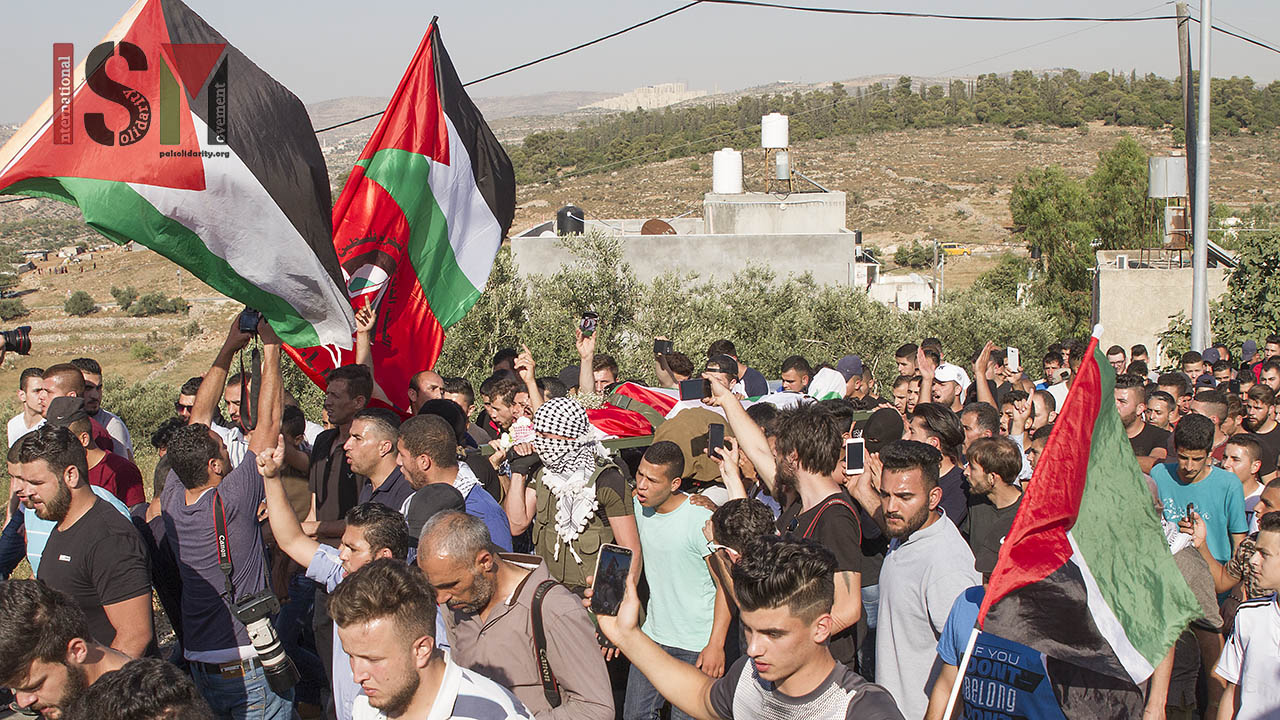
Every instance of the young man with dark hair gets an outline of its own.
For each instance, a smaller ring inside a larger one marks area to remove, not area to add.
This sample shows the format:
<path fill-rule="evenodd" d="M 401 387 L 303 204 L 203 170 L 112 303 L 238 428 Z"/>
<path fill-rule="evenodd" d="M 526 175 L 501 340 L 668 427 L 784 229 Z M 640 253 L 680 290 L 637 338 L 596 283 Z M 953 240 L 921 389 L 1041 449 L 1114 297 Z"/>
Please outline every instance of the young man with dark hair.
<path fill-rule="evenodd" d="M 911 440 L 902 440 L 884 447 L 879 456 L 882 464 L 880 491 L 886 532 L 893 540 L 880 573 L 880 594 L 877 629 L 876 679 L 887 689 L 907 717 L 920 718 L 925 714 L 934 672 L 925 669 L 933 667 L 937 642 L 955 599 L 968 588 L 981 582 L 981 575 L 974 569 L 974 556 L 955 525 L 938 511 L 943 492 L 938 483 L 942 454 L 931 445 Z"/>
<path fill-rule="evenodd" d="M 1148 474 L 1154 465 L 1165 460 L 1168 455 L 1169 432 L 1145 421 L 1145 414 L 1147 410 L 1144 380 L 1136 375 L 1122 374 L 1116 377 L 1114 388 L 1114 402 L 1134 453 L 1143 472 Z"/>
<path fill-rule="evenodd" d="M 42 415 L 47 414 L 50 401 L 58 397 L 75 397 L 84 398 L 86 385 L 82 371 L 76 366 L 69 363 L 62 363 L 45 368 L 40 389 L 38 393 Z M 97 422 L 91 419 L 92 432 L 95 444 L 103 450 L 128 457 L 128 451 L 119 443 Z"/>
<path fill-rule="evenodd" d="M 1135 362 L 1142 362 L 1149 365 L 1150 360 L 1146 346 L 1143 344 L 1135 344 L 1130 349 L 1130 363 Z"/>
<path fill-rule="evenodd" d="M 1176 413 L 1170 421 L 1176 426 L 1182 417 L 1190 412 L 1191 391 L 1194 386 L 1188 381 L 1187 376 L 1179 372 L 1162 373 L 1157 380 L 1158 389 L 1167 392 L 1174 400 Z"/>
<path fill-rule="evenodd" d="M 64 720 L 96 720 L 101 717 L 115 720 L 214 720 L 214 715 L 195 687 L 190 677 L 171 663 L 156 658 L 145 658 L 131 661 L 118 670 L 106 673 L 96 682 L 89 686 L 67 712 Z"/>
<path fill-rule="evenodd" d="M 496 439 L 509 430 L 512 424 L 521 417 L 530 416 L 530 398 L 526 386 L 513 374 L 500 374 L 488 378 L 481 384 L 480 392 L 484 400 L 484 408 L 489 419 L 489 425 L 484 429 Z M 490 459 L 498 458 L 496 462 L 500 462 L 503 453 L 495 453 Z"/>
<path fill-rule="evenodd" d="M 913 376 L 918 373 L 917 364 L 917 355 L 919 351 L 919 347 L 913 343 L 907 343 L 898 347 L 894 357 L 897 369 L 900 375 Z"/>
<path fill-rule="evenodd" d="M 908 439 L 931 445 L 941 453 L 938 484 L 941 490 L 940 506 L 952 523 L 958 525 L 964 522 L 968 504 L 968 489 L 964 482 L 963 459 L 963 450 L 965 435 L 959 416 L 948 408 L 934 403 L 920 403 L 915 409 L 910 420 Z"/>
<path fill-rule="evenodd" d="M 40 389 L 43 382 L 43 368 L 28 367 L 21 372 L 17 394 L 20 412 L 9 420 L 7 428 L 8 447 L 12 447 L 20 438 L 38 427 L 43 419 L 40 401 Z"/>
<path fill-rule="evenodd" d="M 1112 345 L 1106 352 L 1106 356 L 1108 361 L 1114 369 L 1116 375 L 1124 374 L 1127 363 L 1125 349 L 1119 345 Z"/>
<path fill-rule="evenodd" d="M 1280 393 L 1280 357 L 1271 357 L 1262 363 L 1260 367 L 1258 381 L 1261 384 L 1271 388 L 1273 392 Z"/>
<path fill-rule="evenodd" d="M 0 687 L 12 688 L 15 696 L 15 706 L 28 714 L 37 714 L 52 720 L 58 720 L 73 703 L 105 674 L 121 668 L 132 659 L 128 655 L 95 640 L 81 608 L 69 597 L 51 588 L 41 580 L 29 579 L 0 582 Z"/>
<path fill-rule="evenodd" d="M 505 553 L 493 543 L 483 521 L 469 514 L 445 510 L 434 515 L 423 525 L 416 562 L 435 592 L 451 646 L 451 657 L 459 666 L 476 670 L 498 680 L 536 716 L 547 718 L 582 718 L 586 720 L 611 720 L 614 716 L 614 702 L 608 675 L 592 623 L 577 596 L 561 585 L 551 584 L 546 564 L 536 556 Z M 532 623 L 534 596 L 542 585 L 548 585 L 541 606 L 547 665 L 561 693 L 561 704 L 553 710 L 541 684 Z"/>
<path fill-rule="evenodd" d="M 280 372 L 280 341 L 268 323 L 260 321 L 257 333 L 263 343 L 257 422 L 244 461 L 233 469 L 223 439 L 208 427 L 233 358 L 252 338 L 233 321 L 228 336 L 199 389 L 190 424 L 173 433 L 167 454 L 178 482 L 168 481 L 159 500 L 167 539 L 172 545 L 181 572 L 185 654 L 199 690 L 216 714 L 241 716 L 247 720 L 283 720 L 292 714 L 291 694 L 281 695 L 271 688 L 244 625 L 234 616 L 230 604 L 266 589 L 265 556 L 257 515 L 265 496 L 256 456 L 277 447 L 282 411 L 282 384 Z M 221 565 L 215 512 L 224 528 L 230 570 Z M 234 598 L 221 597 L 229 582 Z"/>
<path fill-rule="evenodd" d="M 914 378 L 906 375 L 899 375 L 893 382 L 891 390 L 894 407 L 904 419 L 906 418 L 914 405 L 911 400 L 911 386 Z"/>
<path fill-rule="evenodd" d="M 357 505 L 346 513 L 344 532 L 339 550 L 321 543 L 305 534 L 293 511 L 280 479 L 285 448 L 282 442 L 277 447 L 259 454 L 256 461 L 263 480 L 268 519 L 277 547 L 305 570 L 306 576 L 330 592 L 349 574 L 358 570 L 376 558 L 394 558 L 404 563 L 407 556 L 410 540 L 403 515 L 384 504 L 372 502 Z M 350 661 L 339 642 L 332 645 L 331 685 L 333 701 L 338 718 L 350 720 L 352 705 L 360 690 L 350 675 Z"/>
<path fill-rule="evenodd" d="M 1255 553 L 1250 561 L 1257 583 L 1263 590 L 1272 592 L 1269 596 L 1243 602 L 1238 608 L 1231 636 L 1219 658 L 1215 670 L 1216 675 L 1228 683 L 1219 708 L 1218 718 L 1271 718 L 1280 714 L 1280 686 L 1275 682 L 1280 673 L 1280 655 L 1277 651 L 1276 637 L 1280 629 L 1280 602 L 1275 594 L 1280 588 L 1280 514 L 1272 513 L 1261 518 Z"/>
<path fill-rule="evenodd" d="M 792 355 L 784 360 L 781 368 L 782 390 L 790 392 L 804 393 L 807 389 L 814 371 L 806 359 L 798 355 Z"/>
<path fill-rule="evenodd" d="M 1262 459 L 1261 478 L 1267 481 L 1276 478 L 1278 461 L 1280 461 L 1280 426 L 1275 417 L 1276 394 L 1266 385 L 1255 385 L 1248 391 L 1245 402 L 1245 414 L 1244 428 L 1255 436 L 1262 448 Z"/>
<path fill-rule="evenodd" d="M 595 392 L 602 395 L 607 394 L 611 388 L 619 382 L 619 367 L 612 355 L 602 353 L 594 356 L 591 365 Z"/>
<path fill-rule="evenodd" d="M 739 380 L 740 387 L 735 387 L 734 390 L 742 393 L 744 397 L 758 397 L 768 393 L 768 382 L 761 373 L 741 362 L 738 352 L 733 342 L 727 339 L 722 339 L 714 342 L 708 347 L 707 354 L 708 359 L 717 355 L 726 355 L 733 358 L 737 366 L 736 371 L 736 376 Z"/>
<path fill-rule="evenodd" d="M 1200 353 L 1195 351 L 1188 351 L 1181 356 L 1179 366 L 1182 372 L 1186 377 L 1193 388 L 1196 384 L 1198 379 L 1204 372 L 1204 360 Z"/>
<path fill-rule="evenodd" d="M 194 376 L 185 381 L 179 390 L 178 396 L 174 404 L 175 413 L 177 417 L 181 418 L 184 424 L 189 423 L 191 412 L 194 406 L 195 398 L 197 394 L 203 378 L 200 376 Z"/>
<path fill-rule="evenodd" d="M 999 411 L 991 405 L 980 401 L 967 404 L 959 415 L 964 434 L 963 449 L 966 455 L 973 442 L 980 438 L 990 438 L 1000 434 L 1001 426 L 1001 416 Z"/>
<path fill-rule="evenodd" d="M 90 418 L 84 409 L 84 403 L 81 398 L 65 397 L 51 400 L 47 418 L 48 424 L 68 428 L 84 448 L 88 471 L 87 479 L 90 484 L 107 490 L 128 507 L 133 508 L 146 503 L 141 473 L 133 462 L 126 458 L 103 450 L 93 443 Z"/>
<path fill-rule="evenodd" d="M 96 496 L 88 481 L 88 470 L 83 447 L 67 428 L 48 424 L 21 440 L 19 454 L 24 501 L 32 507 L 40 519 L 55 522 L 43 550 L 37 577 L 49 586 L 70 596 L 85 613 L 94 639 L 133 657 L 140 657 L 152 643 L 151 584 L 146 552 L 134 524 Z M 56 399 L 53 408 L 63 404 L 61 397 Z"/>
<path fill-rule="evenodd" d="M 735 595 L 748 641 L 747 653 L 716 681 L 670 657 L 639 628 L 640 605 L 632 579 L 617 617 L 599 616 L 600 629 L 614 642 L 640 671 L 653 680 L 659 692 L 683 712 L 698 720 L 743 720 L 766 717 L 787 720 L 822 717 L 864 720 L 894 720 L 903 717 L 883 688 L 867 683 L 850 668 L 833 658 L 826 641 L 830 635 L 834 561 L 829 552 L 814 543 L 761 538 L 748 545 L 747 551 L 733 569 Z"/>
<path fill-rule="evenodd" d="M 1222 460 L 1224 447 L 1228 436 L 1224 429 L 1227 416 L 1228 401 L 1225 392 L 1214 389 L 1205 389 L 1197 392 L 1192 399 L 1191 412 L 1201 415 L 1210 419 L 1215 429 L 1213 450 L 1210 455 L 1216 465 Z"/>
<path fill-rule="evenodd" d="M 730 565 L 737 562 L 741 557 L 750 541 L 757 538 L 776 534 L 775 518 L 769 508 L 762 502 L 753 498 L 738 498 L 729 500 L 714 511 L 708 525 L 704 529 L 709 530 L 707 540 L 719 547 L 713 548 L 718 552 L 723 551 Z"/>
<path fill-rule="evenodd" d="M 1022 490 L 1016 482 L 1022 469 L 1023 455 L 1016 443 L 1006 437 L 990 437 L 977 440 L 968 449 L 968 479 L 972 500 L 961 533 L 967 540 L 975 558 L 975 568 L 986 579 L 994 569 L 1001 545 L 1013 522 L 1022 498 Z"/>
<path fill-rule="evenodd" d="M 1162 390 L 1151 390 L 1149 385 L 1145 395 L 1146 401 L 1146 411 L 1144 415 L 1146 422 L 1150 425 L 1165 431 L 1171 433 L 1174 425 L 1174 421 L 1177 416 L 1177 402 L 1169 393 Z"/>
<path fill-rule="evenodd" d="M 1241 482 L 1233 474 L 1212 466 L 1209 459 L 1214 433 L 1212 421 L 1200 415 L 1192 414 L 1183 418 L 1174 433 L 1175 461 L 1154 466 L 1150 474 L 1158 489 L 1165 518 L 1170 522 L 1178 522 L 1188 515 L 1190 504 L 1207 525 L 1207 545 L 1212 555 L 1220 563 L 1225 564 L 1247 531 Z"/>
<path fill-rule="evenodd" d="M 437 415 L 418 415 L 401 424 L 396 447 L 396 460 L 414 491 L 432 484 L 447 484 L 458 490 L 464 498 L 467 513 L 481 519 L 488 528 L 493 542 L 507 553 L 512 550 L 512 539 L 509 521 L 501 506 L 483 486 L 475 473 L 467 463 L 459 461 L 456 429 L 448 425 L 447 421 Z"/>
<path fill-rule="evenodd" d="M 1039 456 L 1043 453 L 1054 426 L 1050 424 L 1043 427 L 1039 428 L 1031 434 L 1030 441 L 1024 450 L 1024 454 L 1033 470 L 1038 460 Z"/>
<path fill-rule="evenodd" d="M 98 422 L 117 443 L 126 450 L 125 458 L 133 460 L 133 447 L 129 430 L 118 416 L 101 408 L 103 389 L 103 372 L 98 362 L 91 358 L 75 358 L 69 362 L 81 370 L 85 383 L 84 403 L 86 412 L 94 421 Z"/>
<path fill-rule="evenodd" d="M 1246 521 L 1250 529 L 1254 529 L 1255 510 L 1265 485 L 1260 478 L 1262 448 L 1256 438 L 1248 434 L 1240 433 L 1229 437 L 1223 445 L 1222 469 L 1234 474 L 1241 482 L 1244 499 Z"/>
<path fill-rule="evenodd" d="M 646 450 L 636 469 L 635 516 L 646 561 L 645 574 L 650 591 L 643 631 L 671 656 L 697 668 L 712 678 L 725 674 L 725 643 L 731 618 L 727 601 L 715 578 L 702 528 L 711 517 L 711 512 L 690 502 L 681 488 L 684 465 L 683 451 L 672 441 L 657 441 Z M 663 703 L 651 680 L 633 668 L 628 677 L 623 717 L 632 720 L 648 720 L 656 715 Z M 678 708 L 672 712 L 672 720 L 687 718 Z"/>
<path fill-rule="evenodd" d="M 390 718 L 456 718 L 460 720 L 533 720 L 522 704 L 508 691 L 488 678 L 459 666 L 437 647 L 437 618 L 436 595 L 421 572 L 399 560 L 382 557 L 350 575 L 332 593 L 328 608 L 337 626 L 340 639 L 350 658 L 353 676 L 364 692 L 355 699 L 352 710 L 353 720 L 382 720 Z"/>
<path fill-rule="evenodd" d="M 398 510 L 413 490 L 397 463 L 397 442 L 400 419 L 396 412 L 383 408 L 366 408 L 354 414 L 347 440 L 343 447 L 352 471 L 364 478 L 357 499 L 357 504 L 376 502 Z"/>

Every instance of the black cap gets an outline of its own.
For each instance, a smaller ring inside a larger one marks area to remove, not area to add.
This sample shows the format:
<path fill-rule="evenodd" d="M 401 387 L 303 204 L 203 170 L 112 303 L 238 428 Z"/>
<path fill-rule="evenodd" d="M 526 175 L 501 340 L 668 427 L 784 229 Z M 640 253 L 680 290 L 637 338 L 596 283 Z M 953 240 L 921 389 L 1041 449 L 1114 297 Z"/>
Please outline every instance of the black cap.
<path fill-rule="evenodd" d="M 723 354 L 709 356 L 705 369 L 706 372 L 717 372 L 726 374 L 736 379 L 738 375 L 738 362 L 731 356 Z"/>
<path fill-rule="evenodd" d="M 867 419 L 855 424 L 854 430 L 855 436 L 860 435 L 864 440 L 865 448 L 867 452 L 877 453 L 886 445 L 902 438 L 905 427 L 901 415 L 893 408 L 881 408 L 870 415 Z"/>
<path fill-rule="evenodd" d="M 443 483 L 431 483 L 419 489 L 408 499 L 405 514 L 412 546 L 416 546 L 425 524 L 437 513 L 452 510 L 465 512 L 465 500 L 459 491 L 451 485 Z"/>
<path fill-rule="evenodd" d="M 69 427 L 71 424 L 89 417 L 84 408 L 84 402 L 82 398 L 71 396 L 64 396 L 51 399 L 46 413 L 46 420 L 50 425 L 58 427 Z"/>

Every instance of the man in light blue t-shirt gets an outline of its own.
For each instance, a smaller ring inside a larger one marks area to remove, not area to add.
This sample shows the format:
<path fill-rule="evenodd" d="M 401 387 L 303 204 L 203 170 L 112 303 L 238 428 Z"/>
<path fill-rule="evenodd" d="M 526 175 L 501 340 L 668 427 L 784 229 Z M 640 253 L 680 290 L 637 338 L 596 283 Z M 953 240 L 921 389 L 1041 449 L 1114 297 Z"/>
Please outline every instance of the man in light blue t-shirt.
<path fill-rule="evenodd" d="M 710 677 L 720 677 L 725 671 L 724 647 L 730 619 L 726 598 L 716 582 L 707 557 L 711 554 L 702 529 L 713 513 L 690 502 L 680 488 L 685 459 L 678 445 L 667 440 L 651 445 L 636 468 L 635 512 L 650 595 L 643 632 L 673 657 L 697 667 Z M 655 717 L 665 701 L 645 675 L 633 666 L 628 677 L 623 720 L 648 720 Z M 684 720 L 688 716 L 673 707 L 671 720 Z"/>
<path fill-rule="evenodd" d="M 1188 505 L 1192 505 L 1206 524 L 1206 540 L 1210 553 L 1219 563 L 1226 564 L 1248 530 L 1244 506 L 1242 484 L 1234 474 L 1212 466 L 1210 461 L 1215 429 L 1210 418 L 1191 413 L 1180 420 L 1174 434 L 1176 461 L 1153 466 L 1151 476 L 1156 483 L 1166 520 L 1177 523 L 1187 515 Z"/>

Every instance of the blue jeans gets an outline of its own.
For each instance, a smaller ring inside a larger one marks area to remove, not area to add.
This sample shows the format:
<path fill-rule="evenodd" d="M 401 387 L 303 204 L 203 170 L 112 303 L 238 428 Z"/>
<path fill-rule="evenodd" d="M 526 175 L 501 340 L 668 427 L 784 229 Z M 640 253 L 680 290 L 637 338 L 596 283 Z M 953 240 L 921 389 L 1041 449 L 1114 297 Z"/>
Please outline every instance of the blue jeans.
<path fill-rule="evenodd" d="M 205 671 L 202 665 L 192 662 L 191 671 L 197 688 L 212 710 L 215 716 L 223 720 L 289 720 L 293 717 L 292 690 L 285 695 L 277 694 L 269 687 L 264 670 L 258 666 L 242 677 L 226 677 Z"/>
<path fill-rule="evenodd" d="M 624 703 L 623 720 L 656 720 L 665 701 L 645 675 L 632 665 L 628 677 Z M 695 665 L 699 652 L 663 645 L 659 645 L 667 654 L 687 664 Z M 685 714 L 673 705 L 669 720 L 693 720 Z"/>

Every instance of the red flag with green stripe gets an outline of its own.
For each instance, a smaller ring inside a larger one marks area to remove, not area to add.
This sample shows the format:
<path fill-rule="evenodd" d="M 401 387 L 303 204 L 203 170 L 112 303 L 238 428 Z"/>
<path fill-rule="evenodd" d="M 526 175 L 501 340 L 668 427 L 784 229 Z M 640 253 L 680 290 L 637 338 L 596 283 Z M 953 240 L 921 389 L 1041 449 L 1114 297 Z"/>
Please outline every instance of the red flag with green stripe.
<path fill-rule="evenodd" d="M 372 305 L 378 310 L 372 345 L 376 397 L 402 409 L 408 408 L 407 387 L 414 373 L 432 368 L 440 353 L 446 329 L 461 319 L 479 298 L 502 240 L 514 216 L 515 182 L 511 162 L 465 91 L 444 48 L 437 24 L 433 21 L 371 138 L 367 143 L 333 209 L 333 240 L 353 307 Z M 323 348 L 289 348 L 296 361 L 323 388 L 325 371 L 355 359 L 349 351 L 335 357 Z"/>
<path fill-rule="evenodd" d="M 1134 686 L 1146 680 L 1189 622 L 1201 615 L 1200 607 L 1172 558 L 1149 487 L 1140 470 L 1114 402 L 1115 373 L 1098 348 L 1095 332 L 999 555 L 980 613 L 981 630 L 1025 645 L 1045 654 L 1067 717 L 1135 717 L 1141 713 L 1141 695 Z"/>

